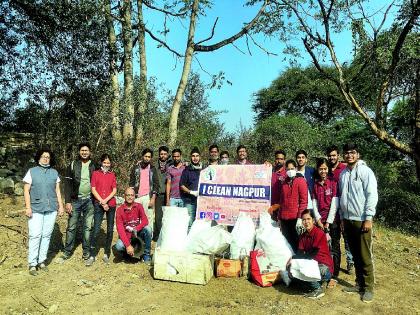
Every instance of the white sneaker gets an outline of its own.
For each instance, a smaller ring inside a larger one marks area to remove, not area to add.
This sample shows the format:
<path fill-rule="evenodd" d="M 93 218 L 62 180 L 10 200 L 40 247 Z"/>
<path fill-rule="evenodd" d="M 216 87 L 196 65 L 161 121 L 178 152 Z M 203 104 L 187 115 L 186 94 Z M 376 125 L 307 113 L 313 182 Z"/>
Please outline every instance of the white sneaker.
<path fill-rule="evenodd" d="M 85 261 L 85 266 L 90 267 L 88 266 L 92 266 L 95 260 L 95 257 L 91 256 Z"/>

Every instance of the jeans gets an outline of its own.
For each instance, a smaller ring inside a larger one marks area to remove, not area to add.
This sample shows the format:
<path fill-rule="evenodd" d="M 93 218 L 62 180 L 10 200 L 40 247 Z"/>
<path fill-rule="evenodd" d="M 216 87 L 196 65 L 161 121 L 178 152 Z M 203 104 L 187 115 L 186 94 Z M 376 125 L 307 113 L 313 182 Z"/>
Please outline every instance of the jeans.
<path fill-rule="evenodd" d="M 186 207 L 190 218 L 188 226 L 188 231 L 189 231 L 194 221 L 196 216 L 197 198 L 189 199 L 185 199 L 187 198 L 183 199 L 184 207 Z"/>
<path fill-rule="evenodd" d="M 329 225 L 330 230 L 331 244 L 330 250 L 334 265 L 334 270 L 333 277 L 336 278 L 338 277 L 341 263 L 341 250 L 340 246 L 341 232 L 340 224 L 335 222 Z"/>
<path fill-rule="evenodd" d="M 353 260 L 353 256 L 350 250 L 350 249 L 347 236 L 345 232 L 343 232 L 343 238 L 345 247 L 345 251 L 346 259 L 347 264 L 354 264 Z"/>
<path fill-rule="evenodd" d="M 322 284 L 322 282 L 328 282 L 331 278 L 331 274 L 329 269 L 326 265 L 322 264 L 318 264 L 321 276 L 321 281 L 306 282 L 311 290 L 314 290 L 320 288 Z"/>
<path fill-rule="evenodd" d="M 180 198 L 172 198 L 171 196 L 170 201 L 170 206 L 183 207 L 184 207 L 184 201 Z"/>
<path fill-rule="evenodd" d="M 99 203 L 95 202 L 94 205 L 94 217 L 93 232 L 91 235 L 90 245 L 91 247 L 90 252 L 90 256 L 95 257 L 98 253 L 99 249 L 97 247 L 97 240 L 103 219 L 105 213 L 106 215 L 107 225 L 106 236 L 106 240 L 104 249 L 104 253 L 109 257 L 110 255 L 111 245 L 113 236 L 114 224 L 115 213 L 116 207 L 109 207 L 109 211 L 104 211 L 103 207 Z"/>
<path fill-rule="evenodd" d="M 135 199 L 135 202 L 142 204 L 144 210 L 149 222 L 148 227 L 149 225 L 150 229 L 153 237 L 153 232 L 155 217 L 154 208 L 149 208 L 150 196 L 148 195 L 144 195 L 146 196 L 142 196 Z"/>
<path fill-rule="evenodd" d="M 152 235 L 151 230 L 149 226 L 146 226 L 139 232 L 137 234 L 144 242 L 145 244 L 144 255 L 150 255 L 151 251 L 151 241 Z M 118 239 L 114 247 L 118 252 L 125 252 L 126 248 L 124 244 L 121 240 L 122 239 Z"/>
<path fill-rule="evenodd" d="M 166 195 L 165 193 L 161 193 L 156 196 L 155 207 L 155 222 L 153 231 L 154 231 L 153 236 L 153 240 L 157 242 L 161 229 L 162 225 L 163 211 L 162 207 L 166 205 Z"/>
<path fill-rule="evenodd" d="M 294 219 L 290 220 L 280 220 L 280 225 L 281 231 L 284 236 L 289 243 L 295 253 L 297 252 L 299 237 L 297 233 L 296 228 L 297 219 Z"/>
<path fill-rule="evenodd" d="M 94 209 L 92 201 L 90 198 L 80 199 L 80 198 L 72 202 L 73 211 L 71 215 L 69 215 L 68 224 L 66 232 L 66 238 L 65 245 L 63 251 L 64 255 L 70 256 L 74 248 L 75 240 L 76 239 L 77 225 L 80 215 L 84 214 L 83 215 L 83 235 L 82 240 L 83 256 L 89 256 L 90 252 L 90 237 L 93 224 L 94 213 Z"/>
<path fill-rule="evenodd" d="M 46 260 L 52 232 L 53 232 L 55 221 L 57 213 L 55 210 L 51 212 L 37 213 L 32 213 L 32 217 L 28 219 L 28 232 L 29 239 L 28 243 L 29 247 L 28 254 L 28 262 L 30 267 L 36 266 L 42 263 Z"/>

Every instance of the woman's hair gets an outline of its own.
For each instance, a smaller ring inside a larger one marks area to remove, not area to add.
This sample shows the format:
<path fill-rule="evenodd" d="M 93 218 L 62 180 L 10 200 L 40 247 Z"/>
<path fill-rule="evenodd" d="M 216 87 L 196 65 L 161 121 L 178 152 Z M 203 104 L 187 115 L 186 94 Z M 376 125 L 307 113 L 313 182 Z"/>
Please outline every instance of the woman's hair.
<path fill-rule="evenodd" d="M 296 162 L 294 161 L 296 160 L 290 159 L 286 161 L 285 165 L 286 169 L 288 165 L 291 164 L 296 168 L 297 166 Z"/>
<path fill-rule="evenodd" d="M 309 214 L 313 220 L 314 219 L 315 219 L 313 214 L 311 210 L 309 209 L 304 209 L 306 210 L 302 210 L 304 211 L 302 212 L 300 217 L 302 218 L 305 214 Z"/>
<path fill-rule="evenodd" d="M 105 153 L 100 157 L 100 161 L 101 163 L 105 161 L 103 160 L 109 159 L 111 163 L 112 161 L 112 160 L 109 154 Z"/>
<path fill-rule="evenodd" d="M 49 165 L 52 166 L 56 165 L 55 164 L 55 156 L 53 152 L 47 147 L 42 148 L 38 149 L 34 156 L 35 162 L 38 163 L 43 153 L 49 153 L 50 157 Z"/>

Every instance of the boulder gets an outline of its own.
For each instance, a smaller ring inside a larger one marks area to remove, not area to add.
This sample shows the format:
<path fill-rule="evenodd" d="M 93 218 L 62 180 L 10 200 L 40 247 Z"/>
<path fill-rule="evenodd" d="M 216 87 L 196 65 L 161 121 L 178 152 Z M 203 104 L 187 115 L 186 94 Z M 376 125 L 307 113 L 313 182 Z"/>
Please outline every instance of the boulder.
<path fill-rule="evenodd" d="M 10 194 L 14 194 L 14 191 L 15 185 L 12 179 L 8 178 L 3 178 L 5 179 L 0 179 L 0 191 L 1 193 Z"/>

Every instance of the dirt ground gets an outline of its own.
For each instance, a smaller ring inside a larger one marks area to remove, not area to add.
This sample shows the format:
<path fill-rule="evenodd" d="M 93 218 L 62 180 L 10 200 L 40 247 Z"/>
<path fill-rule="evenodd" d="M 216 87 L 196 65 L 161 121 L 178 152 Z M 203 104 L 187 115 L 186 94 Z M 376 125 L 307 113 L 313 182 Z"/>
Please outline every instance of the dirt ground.
<path fill-rule="evenodd" d="M 154 280 L 152 268 L 140 263 L 135 264 L 122 262 L 105 265 L 100 259 L 102 252 L 98 255 L 99 259 L 92 267 L 85 267 L 81 258 L 81 246 L 79 242 L 72 258 L 63 264 L 56 263 L 64 236 L 66 224 L 66 217 L 60 218 L 55 227 L 49 253 L 51 260 L 48 273 L 41 273 L 36 277 L 28 275 L 27 262 L 27 248 L 25 242 L 27 231 L 26 218 L 22 215 L 16 216 L 9 213 L 23 208 L 23 199 L 0 198 L 0 314 L 32 314 L 45 313 L 68 314 L 96 314 L 100 313 L 121 314 L 147 313 L 162 314 L 315 314 L 420 314 L 420 241 L 418 237 L 405 235 L 376 225 L 374 245 L 376 274 L 375 302 L 368 304 L 363 303 L 358 295 L 350 295 L 342 292 L 342 287 L 353 283 L 354 277 L 341 272 L 340 281 L 336 288 L 327 290 L 326 296 L 318 300 L 305 299 L 298 290 L 285 287 L 282 283 L 270 288 L 261 288 L 245 279 L 232 279 L 214 278 L 205 286 Z"/>

